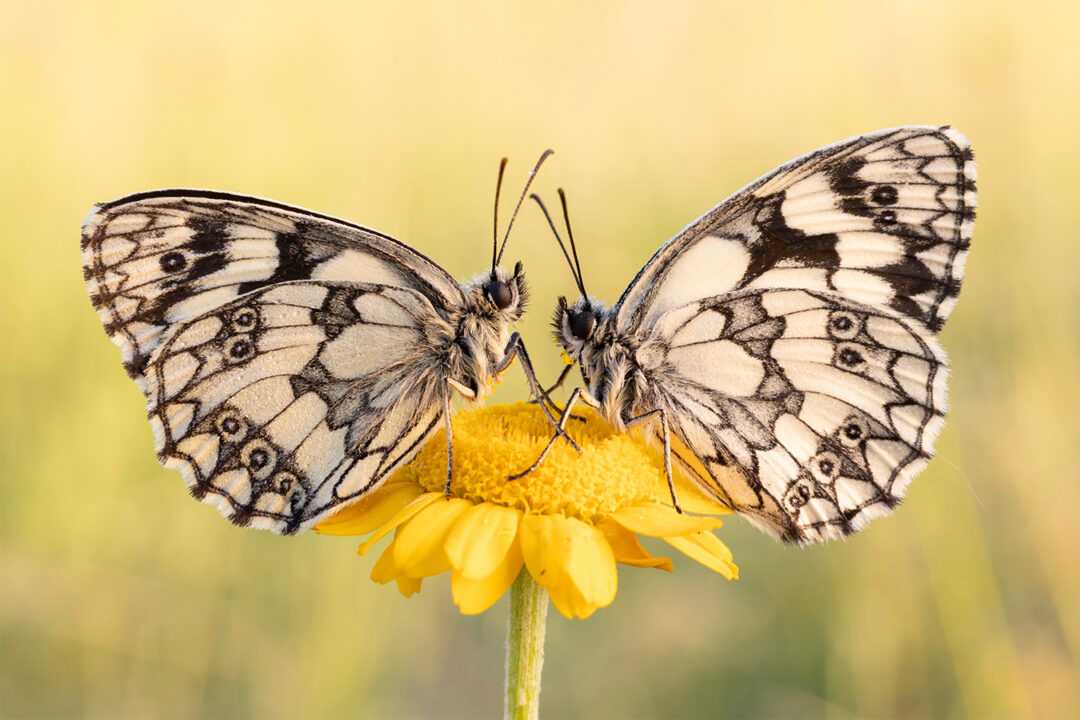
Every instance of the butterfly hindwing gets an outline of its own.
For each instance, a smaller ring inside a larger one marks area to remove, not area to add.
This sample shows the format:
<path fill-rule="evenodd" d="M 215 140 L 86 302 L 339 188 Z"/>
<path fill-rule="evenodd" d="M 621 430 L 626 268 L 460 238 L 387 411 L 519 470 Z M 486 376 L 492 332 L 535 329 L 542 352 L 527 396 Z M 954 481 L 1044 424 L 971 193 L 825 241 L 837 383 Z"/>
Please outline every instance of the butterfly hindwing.
<path fill-rule="evenodd" d="M 459 307 L 463 299 L 459 285 L 439 266 L 398 241 L 364 227 L 302 209 L 254 197 L 202 190 L 162 190 L 132 195 L 97 206 L 84 223 L 82 245 L 84 274 L 92 301 L 110 337 L 123 351 L 125 369 L 144 388 L 147 363 L 170 329 L 254 290 L 281 282 L 304 280 L 379 283 L 418 291 L 443 308 Z"/>
<path fill-rule="evenodd" d="M 179 468 L 194 495 L 216 505 L 235 522 L 289 533 L 305 528 L 379 484 L 433 433 L 441 416 L 441 381 L 426 355 L 418 351 L 424 336 L 445 324 L 425 296 L 413 290 L 370 284 L 303 281 L 277 284 L 243 296 L 174 329 L 147 365 L 146 388 L 158 455 L 165 466 Z"/>
<path fill-rule="evenodd" d="M 768 289 L 744 291 L 692 303 L 664 315 L 651 342 L 666 350 L 654 376 L 678 442 L 673 455 L 685 470 L 718 498 L 772 533 L 799 543 L 852 533 L 873 517 L 886 513 L 904 496 L 908 482 L 926 465 L 943 422 L 946 399 L 946 360 L 933 335 L 920 324 L 888 308 L 873 308 L 828 292 Z"/>
<path fill-rule="evenodd" d="M 976 173 L 970 147 L 962 135 L 950 127 L 922 127 L 912 126 L 874 132 L 830 145 L 784 165 L 728 198 L 690 225 L 660 249 L 627 288 L 616 307 L 617 329 L 625 333 L 645 330 L 664 313 L 694 300 L 748 288 L 791 288 L 830 292 L 874 307 L 888 307 L 937 331 L 951 312 L 958 293 L 974 223 Z"/>

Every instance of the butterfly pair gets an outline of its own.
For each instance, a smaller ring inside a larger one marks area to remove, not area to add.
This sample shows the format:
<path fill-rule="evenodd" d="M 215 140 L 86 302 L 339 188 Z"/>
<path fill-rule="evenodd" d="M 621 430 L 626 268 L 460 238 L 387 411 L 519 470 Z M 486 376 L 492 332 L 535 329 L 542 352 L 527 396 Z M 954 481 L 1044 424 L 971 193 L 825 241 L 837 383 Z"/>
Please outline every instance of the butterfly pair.
<path fill-rule="evenodd" d="M 620 430 L 645 422 L 665 448 L 665 457 L 712 495 L 772 534 L 799 544 L 844 535 L 893 507 L 930 456 L 945 408 L 945 357 L 935 337 L 955 303 L 974 222 L 975 169 L 967 142 L 952 128 L 904 127 L 857 136 L 794 160 L 739 191 L 683 230 L 654 255 L 611 308 L 586 295 L 578 267 L 571 266 L 582 297 L 556 311 L 556 338 L 581 370 L 585 387 L 576 389 L 557 424 L 562 435 L 574 401 L 585 400 Z M 478 402 L 492 378 L 518 355 L 534 393 L 548 410 L 519 338 L 507 329 L 524 312 L 525 288 L 519 265 L 511 274 L 496 265 L 462 286 L 424 256 L 373 230 L 278 203 L 222 193 L 180 190 L 138 194 L 96 207 L 83 228 L 84 270 L 92 299 L 110 336 L 123 350 L 125 367 L 147 396 L 159 458 L 168 467 L 179 467 L 194 495 L 214 504 L 236 523 L 289 533 L 306 528 L 377 487 L 448 420 L 451 390 Z"/>

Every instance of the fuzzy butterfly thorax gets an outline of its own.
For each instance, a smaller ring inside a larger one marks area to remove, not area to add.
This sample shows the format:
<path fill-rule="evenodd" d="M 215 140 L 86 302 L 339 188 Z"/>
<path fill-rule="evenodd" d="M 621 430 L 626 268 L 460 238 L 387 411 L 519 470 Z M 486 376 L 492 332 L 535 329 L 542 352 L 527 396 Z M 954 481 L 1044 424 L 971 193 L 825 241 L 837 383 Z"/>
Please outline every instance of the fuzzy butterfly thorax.
<path fill-rule="evenodd" d="M 634 338 L 617 335 L 614 330 L 612 308 L 593 297 L 581 297 L 570 307 L 561 299 L 553 321 L 555 338 L 569 358 L 579 365 L 588 391 L 601 405 L 601 413 L 618 429 L 625 430 L 624 416 L 626 411 L 649 400 L 640 395 L 651 386 L 636 360 L 637 343 Z"/>
<path fill-rule="evenodd" d="M 451 377 L 471 379 L 470 387 L 476 394 L 476 398 L 465 398 L 468 406 L 476 405 L 490 393 L 491 385 L 489 381 L 503 357 L 510 338 L 509 326 L 520 320 L 527 306 L 529 294 L 521 263 L 517 263 L 512 273 L 501 267 L 495 267 L 494 276 L 489 269 L 461 285 L 466 300 L 454 323 L 455 332 L 445 347 L 446 371 Z M 507 294 L 501 298 L 496 296 L 501 290 Z M 502 308 L 499 299 L 506 303 Z"/>

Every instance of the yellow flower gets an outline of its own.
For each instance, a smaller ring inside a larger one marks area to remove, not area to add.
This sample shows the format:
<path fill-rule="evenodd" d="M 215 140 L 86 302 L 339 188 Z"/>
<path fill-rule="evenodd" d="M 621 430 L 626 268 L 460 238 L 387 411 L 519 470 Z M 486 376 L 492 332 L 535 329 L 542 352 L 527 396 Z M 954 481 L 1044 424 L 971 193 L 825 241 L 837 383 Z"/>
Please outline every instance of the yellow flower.
<path fill-rule="evenodd" d="M 613 602 L 617 585 L 616 564 L 673 570 L 670 559 L 649 555 L 636 536 L 657 537 L 730 580 L 739 574 L 728 548 L 711 532 L 722 524 L 714 515 L 731 512 L 678 476 L 675 489 L 683 510 L 700 515 L 678 514 L 672 507 L 661 454 L 635 432 L 619 434 L 590 410 L 574 408 L 586 421 L 571 421 L 569 431 L 584 451 L 579 455 L 561 439 L 536 471 L 516 481 L 506 478 L 531 465 L 551 436 L 551 427 L 538 405 L 521 403 L 461 412 L 454 415 L 454 472 L 451 498 L 444 495 L 446 459 L 444 434 L 433 437 L 412 463 L 402 468 L 379 490 L 316 526 L 317 533 L 339 535 L 373 535 L 358 548 L 361 555 L 393 530 L 394 538 L 373 567 L 371 579 L 382 584 L 394 581 L 406 598 L 420 590 L 422 579 L 450 571 L 453 597 L 463 614 L 476 614 L 489 608 L 507 591 L 523 567 L 547 590 L 555 606 L 565 617 L 585 617 Z"/>

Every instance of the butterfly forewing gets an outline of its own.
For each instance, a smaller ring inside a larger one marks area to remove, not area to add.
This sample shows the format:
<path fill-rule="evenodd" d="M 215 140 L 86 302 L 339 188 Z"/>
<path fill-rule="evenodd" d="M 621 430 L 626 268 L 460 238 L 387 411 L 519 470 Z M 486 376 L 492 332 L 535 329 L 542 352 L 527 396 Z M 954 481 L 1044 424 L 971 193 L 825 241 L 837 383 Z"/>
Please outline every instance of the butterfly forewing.
<path fill-rule="evenodd" d="M 83 266 L 90 296 L 109 335 L 123 350 L 126 370 L 142 386 L 146 365 L 165 333 L 179 325 L 244 294 L 275 283 L 298 280 L 372 282 L 417 290 L 442 307 L 459 307 L 463 298 L 459 285 L 439 266 L 397 241 L 372 230 L 298 208 L 254 197 L 199 190 L 144 192 L 98 206 L 87 219 L 83 231 Z"/>
<path fill-rule="evenodd" d="M 828 290 L 869 305 L 890 307 L 938 331 L 955 303 L 974 224 L 976 170 L 970 149 L 964 137 L 950 127 L 904 127 L 871 133 L 828 146 L 786 164 L 731 196 L 664 245 L 631 283 L 617 305 L 617 327 L 622 333 L 653 324 L 660 315 L 689 301 L 747 287 Z"/>

